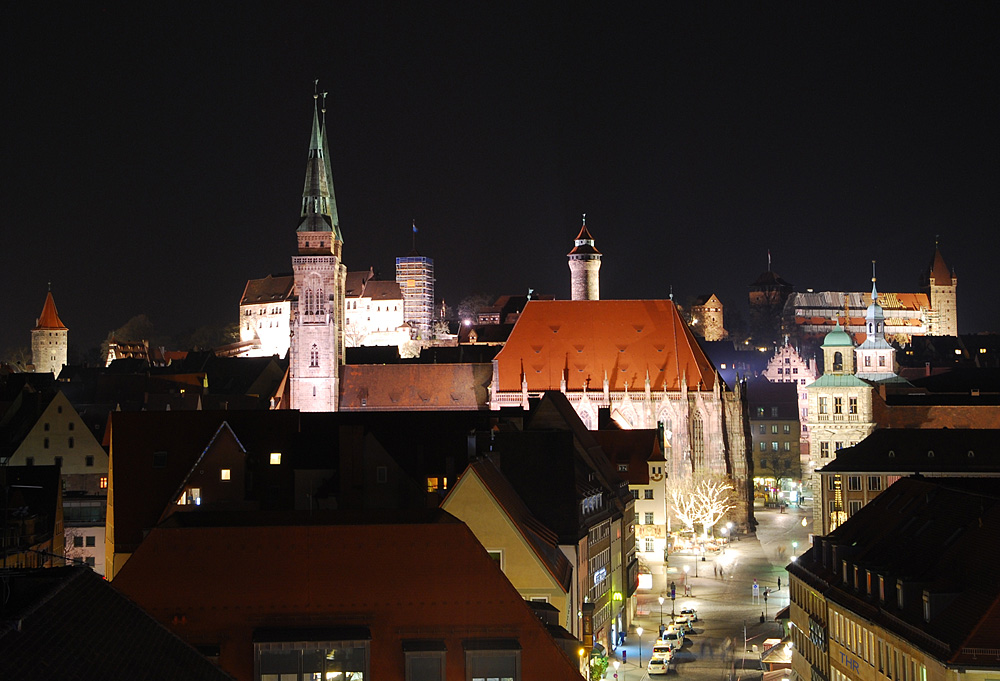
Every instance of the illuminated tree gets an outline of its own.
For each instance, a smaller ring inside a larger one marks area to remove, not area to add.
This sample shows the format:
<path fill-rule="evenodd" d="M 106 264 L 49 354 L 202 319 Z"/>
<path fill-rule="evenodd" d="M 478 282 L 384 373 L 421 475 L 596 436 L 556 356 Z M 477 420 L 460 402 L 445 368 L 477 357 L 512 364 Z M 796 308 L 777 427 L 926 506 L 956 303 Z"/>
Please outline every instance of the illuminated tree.
<path fill-rule="evenodd" d="M 706 539 L 714 525 L 731 510 L 735 507 L 733 485 L 721 479 L 704 479 L 695 484 L 678 486 L 671 489 L 670 496 L 674 515 L 690 529 L 694 530 L 696 524 L 702 525 L 702 535 Z"/>

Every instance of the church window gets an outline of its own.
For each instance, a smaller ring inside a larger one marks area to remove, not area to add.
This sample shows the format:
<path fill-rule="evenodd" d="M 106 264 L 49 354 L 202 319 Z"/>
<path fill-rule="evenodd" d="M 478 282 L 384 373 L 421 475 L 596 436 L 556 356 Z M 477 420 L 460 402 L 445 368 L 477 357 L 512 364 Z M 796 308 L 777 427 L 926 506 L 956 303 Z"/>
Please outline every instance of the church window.
<path fill-rule="evenodd" d="M 833 364 L 833 371 L 842 371 L 844 367 L 843 366 L 843 357 L 842 352 L 838 351 L 834 353 Z"/>
<path fill-rule="evenodd" d="M 702 418 L 699 412 L 695 411 L 692 420 L 692 441 L 691 446 L 695 464 L 696 471 L 702 471 L 704 468 L 704 440 L 703 423 Z"/>
<path fill-rule="evenodd" d="M 313 344 L 310 351 L 310 367 L 319 367 L 319 357 L 318 346 L 315 344 Z"/>

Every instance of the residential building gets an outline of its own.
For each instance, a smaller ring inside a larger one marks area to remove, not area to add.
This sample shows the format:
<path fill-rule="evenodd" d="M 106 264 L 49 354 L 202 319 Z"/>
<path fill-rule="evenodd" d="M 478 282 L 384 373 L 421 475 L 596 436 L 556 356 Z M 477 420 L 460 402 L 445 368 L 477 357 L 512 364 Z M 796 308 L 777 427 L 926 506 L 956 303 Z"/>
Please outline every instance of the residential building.
<path fill-rule="evenodd" d="M 908 428 L 875 429 L 865 440 L 839 451 L 836 458 L 817 471 L 820 481 L 821 496 L 817 505 L 825 511 L 820 534 L 828 534 L 871 502 L 898 480 L 910 476 L 957 478 L 961 477 L 1000 478 L 1000 429 Z"/>
<path fill-rule="evenodd" d="M 775 349 L 774 355 L 769 361 L 763 375 L 773 383 L 794 383 L 797 387 L 797 394 L 800 428 L 800 454 L 808 462 L 809 450 L 808 444 L 809 440 L 808 423 L 809 419 L 808 406 L 808 394 L 804 387 L 816 380 L 819 376 L 819 372 L 815 358 L 803 358 L 798 348 L 790 344 L 787 334 L 783 344 Z"/>
<path fill-rule="evenodd" d="M 397 680 L 417 678 L 447 680 L 482 678 L 580 680 L 580 658 L 570 659 L 466 525 L 440 509 L 376 511 L 309 511 L 247 514 L 193 509 L 175 514 L 152 531 L 114 581 L 118 589 L 191 646 L 218 651 L 218 666 L 239 681 L 328 678 Z"/>
<path fill-rule="evenodd" d="M 0 621 L 0 678 L 27 681 L 58 678 L 121 680 L 138 678 L 184 679 L 188 681 L 231 681 L 231 677 L 212 662 L 218 655 L 217 649 L 198 650 L 187 644 L 88 568 L 77 566 L 40 569 L 0 569 L 4 590 L 4 605 Z"/>
<path fill-rule="evenodd" d="M 60 542 L 68 559 L 88 565 L 99 574 L 104 575 L 104 552 L 105 512 L 108 481 L 108 455 L 63 391 L 59 390 L 49 397 L 40 414 L 30 409 L 24 409 L 37 417 L 6 462 L 11 466 L 54 466 L 60 471 L 64 538 Z"/>
<path fill-rule="evenodd" d="M 773 383 L 763 379 L 747 382 L 747 397 L 749 404 L 749 423 L 753 446 L 754 478 L 755 494 L 763 495 L 765 502 L 774 504 L 797 502 L 800 492 L 801 471 L 798 399 L 799 386 L 792 383 Z"/>
<path fill-rule="evenodd" d="M 793 658 L 789 678 L 795 681 L 866 679 L 874 681 L 952 681 L 995 678 L 1000 671 L 996 633 L 1000 627 L 1000 554 L 995 538 L 1000 530 L 1000 501 L 996 479 L 911 477 L 898 480 L 827 536 L 816 535 L 811 548 L 789 564 L 790 618 Z"/>
<path fill-rule="evenodd" d="M 526 601 L 548 603 L 555 609 L 557 622 L 571 622 L 576 612 L 572 598 L 573 568 L 565 554 L 560 551 L 556 534 L 535 518 L 509 482 L 490 460 L 482 458 L 469 464 L 442 502 L 441 508 L 464 522 L 474 534 L 518 592 Z"/>

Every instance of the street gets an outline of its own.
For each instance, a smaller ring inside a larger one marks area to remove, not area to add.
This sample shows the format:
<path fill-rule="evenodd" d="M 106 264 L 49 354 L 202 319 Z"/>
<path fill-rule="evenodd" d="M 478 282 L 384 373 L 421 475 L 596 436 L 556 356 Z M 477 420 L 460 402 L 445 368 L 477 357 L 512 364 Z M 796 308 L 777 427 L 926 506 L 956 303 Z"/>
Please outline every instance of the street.
<path fill-rule="evenodd" d="M 699 620 L 670 664 L 668 676 L 683 676 L 694 681 L 712 681 L 759 678 L 761 673 L 759 653 L 766 638 L 783 638 L 782 626 L 773 619 L 778 611 L 788 605 L 788 579 L 785 567 L 793 554 L 807 550 L 809 528 L 801 524 L 803 519 L 811 520 L 810 509 L 788 508 L 783 514 L 779 510 L 756 508 L 755 512 L 758 523 L 756 534 L 737 537 L 720 554 L 707 556 L 698 565 L 698 577 L 694 577 L 696 556 L 672 555 L 666 574 L 654 575 L 654 589 L 638 593 L 638 612 L 624 645 L 612 654 L 612 660 L 624 660 L 617 672 L 617 681 L 639 681 L 649 678 L 645 667 L 658 632 L 661 614 L 657 596 L 664 595 L 663 622 L 669 625 L 671 609 L 668 586 L 672 580 L 676 585 L 676 599 L 673 604 L 677 612 L 689 604 L 698 610 Z M 613 664 L 608 666 L 607 679 L 616 679 Z M 691 596 L 684 596 L 685 578 L 691 590 Z M 636 632 L 640 625 L 643 629 L 641 642 Z M 759 597 L 754 598 L 754 583 Z M 684 566 L 688 566 L 689 572 L 685 577 Z"/>

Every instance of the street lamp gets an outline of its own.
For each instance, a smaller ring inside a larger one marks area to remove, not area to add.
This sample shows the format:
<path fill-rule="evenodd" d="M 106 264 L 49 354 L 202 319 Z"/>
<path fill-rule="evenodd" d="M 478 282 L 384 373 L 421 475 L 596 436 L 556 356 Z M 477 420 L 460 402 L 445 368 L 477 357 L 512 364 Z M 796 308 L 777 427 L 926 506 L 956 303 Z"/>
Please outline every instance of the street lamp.
<path fill-rule="evenodd" d="M 658 597 L 658 601 L 660 606 L 660 623 L 662 629 L 663 622 L 663 618 L 662 607 L 664 602 L 664 598 L 662 595 Z"/>
<path fill-rule="evenodd" d="M 636 630 L 639 641 L 638 648 L 638 665 L 641 671 L 642 664 L 641 666 L 641 637 L 643 633 L 643 629 L 640 625 Z"/>

